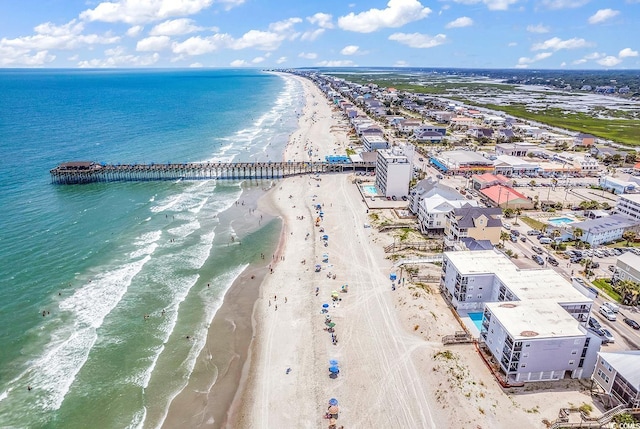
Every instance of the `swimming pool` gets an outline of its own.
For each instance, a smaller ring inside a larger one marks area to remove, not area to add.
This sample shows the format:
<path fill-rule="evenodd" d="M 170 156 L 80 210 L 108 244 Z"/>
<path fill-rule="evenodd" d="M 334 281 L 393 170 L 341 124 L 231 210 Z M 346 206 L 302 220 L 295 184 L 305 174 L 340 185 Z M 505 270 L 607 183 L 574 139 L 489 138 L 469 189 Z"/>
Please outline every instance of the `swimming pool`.
<path fill-rule="evenodd" d="M 556 227 L 565 225 L 571 223 L 575 222 L 575 219 L 567 217 L 556 217 L 558 218 L 554 218 L 548 219 L 548 223 Z"/>
<path fill-rule="evenodd" d="M 475 312 L 473 313 L 469 313 L 467 314 L 468 316 L 476 327 L 477 327 L 478 331 L 482 331 L 482 325 L 483 313 L 481 312 Z"/>
<path fill-rule="evenodd" d="M 366 185 L 362 187 L 363 191 L 367 194 L 375 196 L 378 195 L 378 191 L 375 185 Z"/>

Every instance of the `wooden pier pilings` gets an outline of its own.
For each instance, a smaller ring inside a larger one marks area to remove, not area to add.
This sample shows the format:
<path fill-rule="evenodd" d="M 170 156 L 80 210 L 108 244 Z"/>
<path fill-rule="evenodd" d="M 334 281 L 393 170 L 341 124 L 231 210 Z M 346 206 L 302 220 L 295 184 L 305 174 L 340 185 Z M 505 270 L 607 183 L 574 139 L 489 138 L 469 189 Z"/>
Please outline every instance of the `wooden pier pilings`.
<path fill-rule="evenodd" d="M 62 163 L 50 171 L 52 183 L 57 184 L 73 184 L 122 181 L 200 180 L 219 179 L 239 180 L 250 179 L 280 179 L 288 176 L 356 170 L 365 171 L 374 170 L 374 164 L 361 162 L 353 163 L 301 162 L 261 162 L 213 163 L 153 164 L 101 164 L 89 161 Z"/>

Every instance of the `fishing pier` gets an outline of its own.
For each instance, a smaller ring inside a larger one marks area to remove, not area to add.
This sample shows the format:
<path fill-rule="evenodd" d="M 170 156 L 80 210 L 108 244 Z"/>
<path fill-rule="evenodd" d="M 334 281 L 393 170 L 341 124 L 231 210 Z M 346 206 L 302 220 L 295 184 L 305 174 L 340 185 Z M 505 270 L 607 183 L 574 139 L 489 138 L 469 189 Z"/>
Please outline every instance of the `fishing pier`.
<path fill-rule="evenodd" d="M 334 163 L 328 162 L 240 162 L 234 163 L 212 162 L 205 163 L 127 164 L 103 164 L 90 161 L 62 163 L 50 171 L 52 183 L 64 185 L 103 182 L 130 181 L 202 180 L 220 179 L 233 180 L 258 179 L 279 179 L 292 176 L 347 171 L 369 171 L 375 169 L 375 164 L 367 162 Z"/>

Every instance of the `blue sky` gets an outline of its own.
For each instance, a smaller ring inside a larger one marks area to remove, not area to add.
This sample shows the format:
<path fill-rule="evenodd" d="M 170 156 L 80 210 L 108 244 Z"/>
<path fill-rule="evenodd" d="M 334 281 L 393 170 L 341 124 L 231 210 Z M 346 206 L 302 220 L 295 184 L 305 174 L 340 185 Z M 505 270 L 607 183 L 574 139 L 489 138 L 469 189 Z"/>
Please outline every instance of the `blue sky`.
<path fill-rule="evenodd" d="M 369 0 L 365 1 L 312 0 L 4 0 L 0 2 L 0 67 L 248 67 L 271 68 L 298 67 L 386 66 L 488 68 L 603 69 L 640 69 L 640 0 Z"/>

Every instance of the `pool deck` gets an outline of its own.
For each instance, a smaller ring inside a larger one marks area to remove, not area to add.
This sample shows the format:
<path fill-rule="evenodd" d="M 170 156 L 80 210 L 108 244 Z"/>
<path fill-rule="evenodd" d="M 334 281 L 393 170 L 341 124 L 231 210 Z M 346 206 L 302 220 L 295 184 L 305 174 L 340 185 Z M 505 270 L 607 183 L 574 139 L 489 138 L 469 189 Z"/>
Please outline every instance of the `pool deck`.
<path fill-rule="evenodd" d="M 466 314 L 463 314 L 459 316 L 461 321 L 463 322 L 468 331 L 473 337 L 477 338 L 481 335 L 479 330 L 471 318 Z"/>

